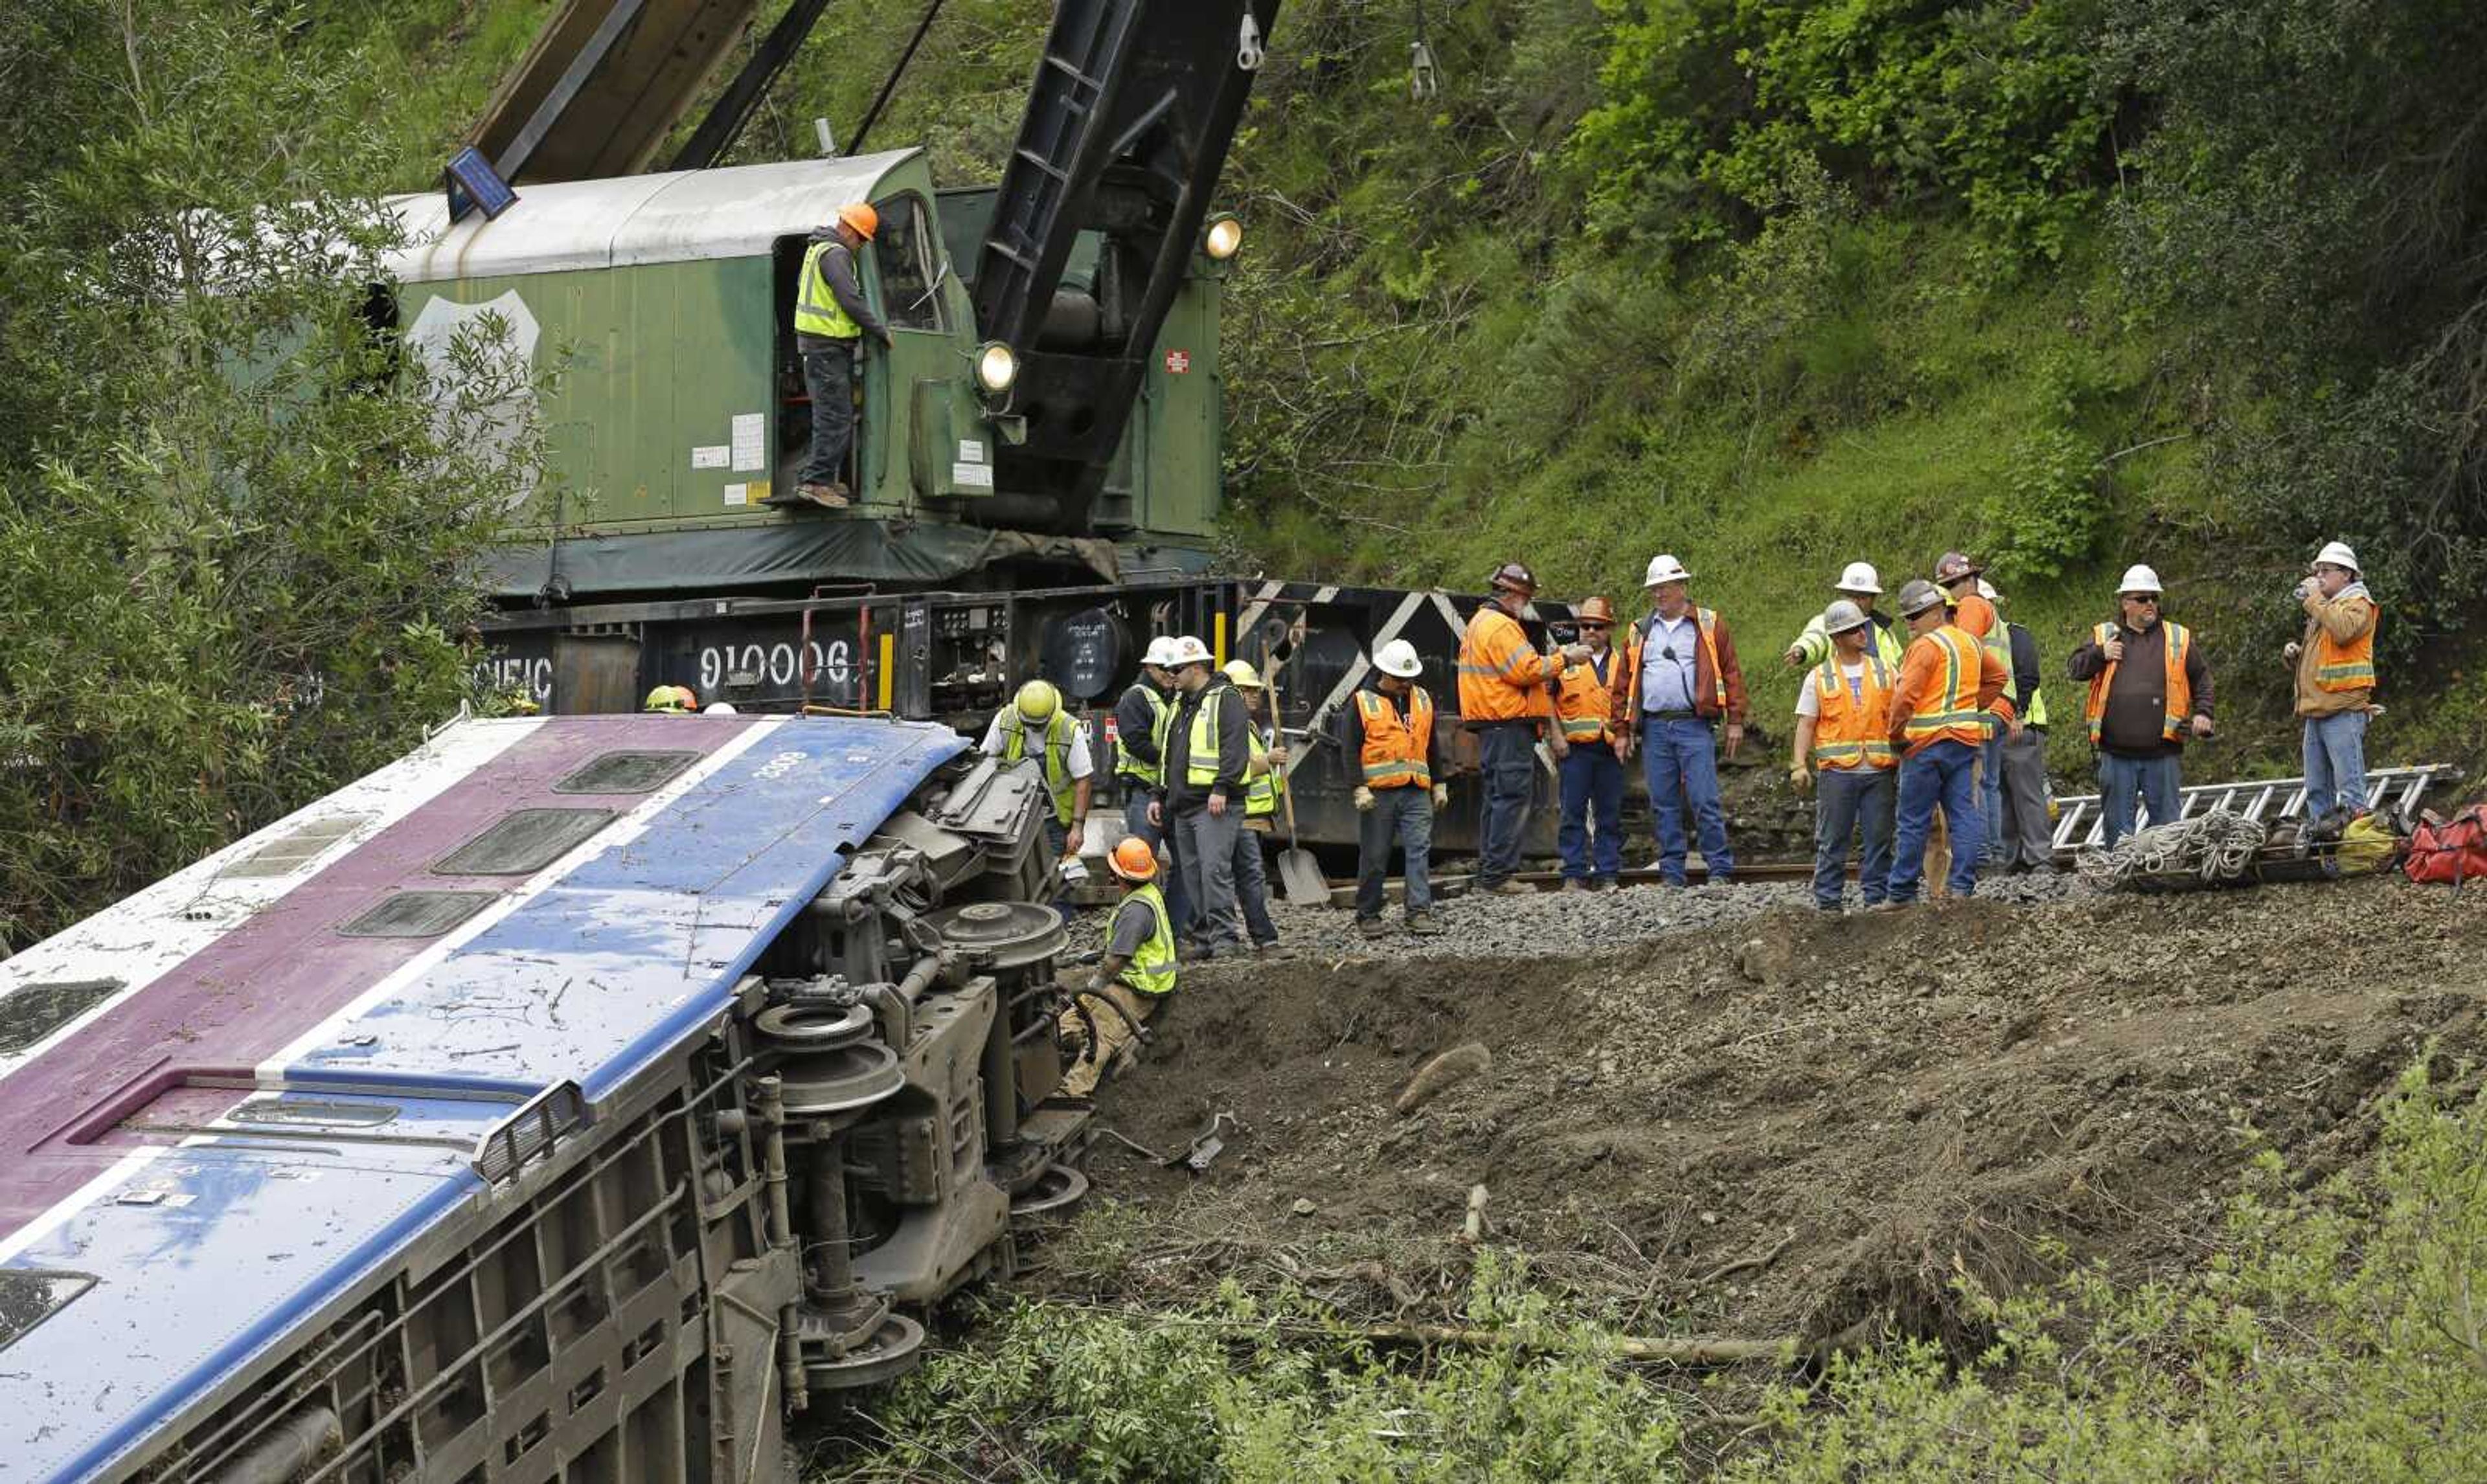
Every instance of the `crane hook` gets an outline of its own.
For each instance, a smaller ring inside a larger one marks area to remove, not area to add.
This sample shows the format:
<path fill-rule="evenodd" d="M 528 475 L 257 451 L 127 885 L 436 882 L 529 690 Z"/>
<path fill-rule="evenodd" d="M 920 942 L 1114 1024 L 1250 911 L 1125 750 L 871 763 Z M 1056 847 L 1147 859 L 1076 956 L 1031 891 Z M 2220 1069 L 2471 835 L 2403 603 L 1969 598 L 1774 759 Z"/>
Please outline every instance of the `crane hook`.
<path fill-rule="evenodd" d="M 1262 36 L 1254 15 L 1247 6 L 1243 15 L 1240 28 L 1237 65 L 1243 71 L 1258 71 L 1266 58 Z"/>
<path fill-rule="evenodd" d="M 1434 57 L 1425 41 L 1419 40 L 1411 43 L 1410 92 L 1411 99 L 1420 101 L 1436 96 L 1439 92 L 1438 72 Z"/>

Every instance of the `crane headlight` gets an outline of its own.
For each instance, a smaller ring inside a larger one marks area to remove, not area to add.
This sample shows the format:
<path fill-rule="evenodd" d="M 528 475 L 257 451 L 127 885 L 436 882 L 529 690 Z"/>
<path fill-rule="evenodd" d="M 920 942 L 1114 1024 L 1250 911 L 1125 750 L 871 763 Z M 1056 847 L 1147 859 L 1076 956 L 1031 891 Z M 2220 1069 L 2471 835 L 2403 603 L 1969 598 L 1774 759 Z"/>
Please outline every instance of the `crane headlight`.
<path fill-rule="evenodd" d="M 1232 215 L 1223 215 L 1213 221 L 1204 232 L 1203 249 L 1212 260 L 1222 262 L 1232 259 L 1240 250 L 1244 236 L 1244 229 L 1240 219 Z"/>
<path fill-rule="evenodd" d="M 993 342 L 981 346 L 975 357 L 975 374 L 980 387 L 988 394 L 998 395 L 1008 391 L 1014 384 L 1019 371 L 1019 364 L 1015 353 L 1007 344 Z"/>

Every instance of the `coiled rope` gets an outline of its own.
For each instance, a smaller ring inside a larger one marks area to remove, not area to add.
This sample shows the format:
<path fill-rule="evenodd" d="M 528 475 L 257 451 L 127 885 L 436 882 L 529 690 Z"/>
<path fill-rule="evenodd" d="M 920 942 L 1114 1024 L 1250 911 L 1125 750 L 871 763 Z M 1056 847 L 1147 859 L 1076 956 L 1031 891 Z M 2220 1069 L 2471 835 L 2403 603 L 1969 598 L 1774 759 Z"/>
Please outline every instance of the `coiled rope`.
<path fill-rule="evenodd" d="M 2215 886 L 2246 879 L 2268 838 L 2267 826 L 2230 811 L 2214 809 L 2202 814 L 2141 830 L 2124 838 L 2110 849 L 2090 849 L 2081 852 L 2076 866 L 2082 879 L 2105 890 L 2139 886 Z"/>

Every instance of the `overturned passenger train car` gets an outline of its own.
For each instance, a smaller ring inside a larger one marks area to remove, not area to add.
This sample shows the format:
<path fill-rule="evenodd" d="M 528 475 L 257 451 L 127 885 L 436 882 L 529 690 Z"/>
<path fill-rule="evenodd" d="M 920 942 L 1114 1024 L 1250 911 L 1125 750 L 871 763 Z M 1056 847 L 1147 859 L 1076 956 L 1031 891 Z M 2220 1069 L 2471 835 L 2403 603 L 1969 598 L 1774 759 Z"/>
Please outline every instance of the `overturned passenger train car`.
<path fill-rule="evenodd" d="M 0 965 L 0 1481 L 773 1481 L 785 1478 L 787 1418 L 910 1364 L 925 1305 L 1014 1261 L 1013 1222 L 1076 1197 L 1084 1111 L 1047 1103 L 1061 1075 L 1058 921 L 1042 906 L 1041 784 L 974 757 L 949 728 L 850 717 L 579 717 L 460 722 L 408 756 Z"/>

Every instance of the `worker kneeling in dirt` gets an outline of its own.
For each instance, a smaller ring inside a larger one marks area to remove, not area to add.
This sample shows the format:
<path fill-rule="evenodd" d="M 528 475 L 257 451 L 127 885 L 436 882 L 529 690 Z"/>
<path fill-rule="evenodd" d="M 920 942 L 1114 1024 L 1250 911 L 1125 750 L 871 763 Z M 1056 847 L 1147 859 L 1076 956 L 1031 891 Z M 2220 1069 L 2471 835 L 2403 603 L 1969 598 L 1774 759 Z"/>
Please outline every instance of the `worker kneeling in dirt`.
<path fill-rule="evenodd" d="M 1171 916 L 1158 883 L 1159 864 L 1154 850 L 1143 840 L 1127 836 L 1108 856 L 1109 870 L 1129 888 L 1108 922 L 1103 958 L 1087 987 L 1078 992 L 1096 1031 L 1082 1058 L 1066 1073 L 1058 1091 L 1074 1097 L 1089 1095 L 1118 1054 L 1139 1035 L 1139 1029 L 1176 986 L 1179 965 Z M 1060 1025 L 1067 1034 L 1081 1024 L 1077 1010 L 1066 1011 Z"/>

